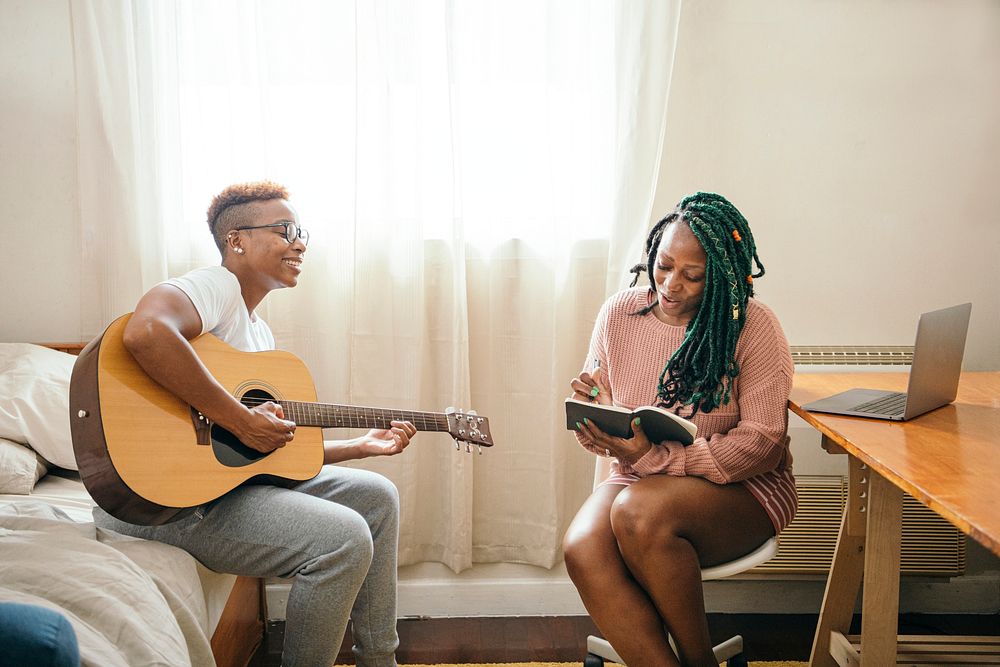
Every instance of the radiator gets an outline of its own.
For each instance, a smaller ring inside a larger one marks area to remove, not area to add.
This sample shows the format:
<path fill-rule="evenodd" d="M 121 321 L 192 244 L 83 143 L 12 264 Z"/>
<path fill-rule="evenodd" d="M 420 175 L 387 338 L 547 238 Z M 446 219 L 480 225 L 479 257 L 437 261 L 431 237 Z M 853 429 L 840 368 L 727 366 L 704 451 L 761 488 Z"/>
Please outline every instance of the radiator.
<path fill-rule="evenodd" d="M 847 493 L 847 476 L 796 475 L 799 504 L 797 515 L 780 536 L 778 553 L 770 560 L 748 572 L 756 574 L 772 573 L 791 574 L 826 574 L 831 564 Z M 966 567 L 966 540 L 964 534 L 934 512 L 904 492 L 900 564 L 901 574 L 909 575 L 953 577 L 962 575 Z"/>
<path fill-rule="evenodd" d="M 913 345 L 908 346 L 790 346 L 793 362 L 797 365 L 843 366 L 870 365 L 908 365 L 912 364 Z"/>

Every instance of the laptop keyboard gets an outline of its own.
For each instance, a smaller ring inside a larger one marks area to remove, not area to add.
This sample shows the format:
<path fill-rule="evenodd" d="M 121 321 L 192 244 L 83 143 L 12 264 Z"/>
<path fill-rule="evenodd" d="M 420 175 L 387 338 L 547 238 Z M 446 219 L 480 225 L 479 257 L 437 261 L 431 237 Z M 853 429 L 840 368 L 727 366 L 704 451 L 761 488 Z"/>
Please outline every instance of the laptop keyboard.
<path fill-rule="evenodd" d="M 873 414 L 897 415 L 902 414 L 905 408 L 907 395 L 904 391 L 887 395 L 871 401 L 866 402 L 854 407 L 852 411 Z"/>

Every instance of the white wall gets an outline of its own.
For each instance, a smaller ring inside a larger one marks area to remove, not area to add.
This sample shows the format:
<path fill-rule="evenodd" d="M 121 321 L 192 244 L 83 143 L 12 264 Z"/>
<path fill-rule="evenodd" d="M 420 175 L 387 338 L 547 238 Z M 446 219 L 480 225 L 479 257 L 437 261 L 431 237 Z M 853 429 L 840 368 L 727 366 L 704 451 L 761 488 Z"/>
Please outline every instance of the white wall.
<path fill-rule="evenodd" d="M 76 127 L 72 49 L 68 2 L 60 0 L 0 0 L 0 149 L 0 199 L 4 204 L 0 229 L 0 341 L 77 341 L 80 336 L 80 266 L 77 215 Z"/>
<path fill-rule="evenodd" d="M 776 310 L 792 344 L 912 344 L 918 313 L 966 301 L 974 303 L 964 367 L 975 370 L 1000 370 L 1000 232 L 1000 4 L 992 0 L 932 0 L 843 2 L 784 0 L 763 3 L 719 0 L 683 4 L 654 216 L 669 211 L 682 196 L 695 190 L 713 190 L 728 196 L 750 220 L 768 274 L 757 283 L 759 296 Z"/>
<path fill-rule="evenodd" d="M 1000 5 L 992 0 L 951 2 L 870 0 L 860 3 L 782 0 L 769 3 L 689 2 L 684 5 L 656 208 L 663 213 L 690 190 L 713 189 L 730 196 L 751 221 L 769 275 L 759 283 L 761 296 L 777 310 L 793 343 L 906 343 L 912 340 L 917 312 L 969 299 L 975 303 L 966 367 L 1000 369 L 1000 303 L 995 293 L 1000 237 L 994 230 L 1000 208 L 1000 122 Z M 6 206 L 0 221 L 0 341 L 79 340 L 80 333 L 75 110 L 69 7 L 65 0 L 0 0 L 0 199 Z M 435 563 L 405 568 L 401 576 L 400 613 L 434 615 L 584 613 L 561 566 L 550 571 L 507 563 L 476 567 L 457 577 Z M 952 585 L 940 582 L 904 584 L 903 608 L 930 611 L 996 611 L 999 597 L 995 557 L 972 545 L 969 577 Z M 823 584 L 815 580 L 790 582 L 713 582 L 706 592 L 709 611 L 816 611 Z M 834 467 L 808 440 L 810 429 L 797 425 L 798 460 Z M 889 282 L 890 296 L 876 296 L 871 288 L 877 278 Z M 275 589 L 271 612 L 281 609 L 281 590 Z"/>
<path fill-rule="evenodd" d="M 762 4 L 721 0 L 684 4 L 655 212 L 662 215 L 687 192 L 708 188 L 728 195 L 751 220 L 768 275 L 758 283 L 759 294 L 779 313 L 792 343 L 906 344 L 912 341 L 918 312 L 970 299 L 975 304 L 966 357 L 968 369 L 1000 369 L 1000 233 L 1000 159 L 1000 4 L 987 0 L 842 3 L 786 0 Z M 73 340 L 79 337 L 79 227 L 77 223 L 74 82 L 68 3 L 58 0 L 0 0 L 0 86 L 0 194 L 7 207 L 1 222 L 0 340 Z"/>

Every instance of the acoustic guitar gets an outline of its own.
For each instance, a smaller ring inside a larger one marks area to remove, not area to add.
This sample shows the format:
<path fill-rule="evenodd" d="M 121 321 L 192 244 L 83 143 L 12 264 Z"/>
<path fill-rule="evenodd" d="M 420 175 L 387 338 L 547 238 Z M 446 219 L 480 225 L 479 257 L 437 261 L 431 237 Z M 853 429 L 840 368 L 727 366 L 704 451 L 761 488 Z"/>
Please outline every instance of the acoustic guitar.
<path fill-rule="evenodd" d="M 158 525 L 172 521 L 246 483 L 268 483 L 289 486 L 317 475 L 323 462 L 323 428 L 390 428 L 390 421 L 411 421 L 418 431 L 445 431 L 468 448 L 493 446 L 488 419 L 471 412 L 423 412 L 317 403 L 314 383 L 302 360 L 285 351 L 242 352 L 208 333 L 191 340 L 191 345 L 213 377 L 247 407 L 271 400 L 281 404 L 286 418 L 296 423 L 295 437 L 285 446 L 265 454 L 244 445 L 232 433 L 215 424 L 149 377 L 125 348 L 122 335 L 130 314 L 114 321 L 103 334 L 86 346 L 75 363 L 70 386 L 70 420 L 74 452 L 85 487 L 99 506 L 120 520 L 140 525 Z"/>

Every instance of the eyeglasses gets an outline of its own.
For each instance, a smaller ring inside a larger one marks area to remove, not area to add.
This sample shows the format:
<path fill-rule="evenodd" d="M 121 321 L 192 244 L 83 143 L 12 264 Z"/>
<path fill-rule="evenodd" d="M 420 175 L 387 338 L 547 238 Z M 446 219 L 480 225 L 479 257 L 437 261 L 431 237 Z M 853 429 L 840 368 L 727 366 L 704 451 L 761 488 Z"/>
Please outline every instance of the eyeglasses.
<path fill-rule="evenodd" d="M 236 227 L 231 231 L 249 230 L 265 228 L 284 227 L 284 236 L 286 241 L 290 244 L 294 243 L 296 239 L 301 239 L 304 245 L 308 245 L 309 239 L 309 232 L 293 222 L 276 222 L 276 223 L 254 226 L 244 226 Z"/>

